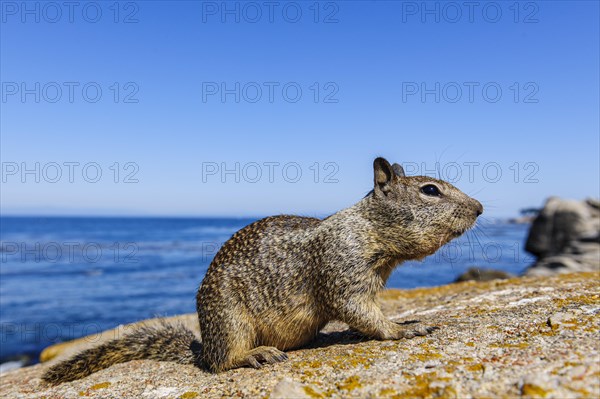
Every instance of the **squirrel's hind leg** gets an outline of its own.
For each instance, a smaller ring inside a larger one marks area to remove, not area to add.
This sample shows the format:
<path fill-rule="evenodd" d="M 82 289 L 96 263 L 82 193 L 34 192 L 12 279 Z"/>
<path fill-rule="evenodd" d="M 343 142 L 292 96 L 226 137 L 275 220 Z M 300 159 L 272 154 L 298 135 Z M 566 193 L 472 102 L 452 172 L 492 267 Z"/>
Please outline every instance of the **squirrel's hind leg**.
<path fill-rule="evenodd" d="M 260 341 L 257 337 L 254 325 L 243 309 L 232 308 L 219 312 L 215 312 L 210 315 L 210 321 L 204 318 L 200 319 L 201 332 L 203 341 L 203 361 L 212 372 L 221 372 L 226 370 L 249 366 L 259 369 L 263 363 L 271 364 L 287 360 L 288 356 L 283 352 L 272 346 L 256 346 Z"/>

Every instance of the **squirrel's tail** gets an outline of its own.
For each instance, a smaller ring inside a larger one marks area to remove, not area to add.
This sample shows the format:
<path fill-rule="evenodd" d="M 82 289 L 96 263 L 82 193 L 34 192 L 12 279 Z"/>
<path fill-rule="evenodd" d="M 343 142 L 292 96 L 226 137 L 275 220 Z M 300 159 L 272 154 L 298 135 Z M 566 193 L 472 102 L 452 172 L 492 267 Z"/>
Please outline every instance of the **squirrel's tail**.
<path fill-rule="evenodd" d="M 109 367 L 113 364 L 127 362 L 132 360 L 147 359 L 162 361 L 171 361 L 183 364 L 199 364 L 201 344 L 193 332 L 181 325 L 163 324 L 155 327 L 143 326 L 121 338 L 112 340 L 95 347 L 85 350 L 74 356 L 51 367 L 43 374 L 42 379 L 50 384 L 54 385 L 83 378 L 95 372 Z"/>

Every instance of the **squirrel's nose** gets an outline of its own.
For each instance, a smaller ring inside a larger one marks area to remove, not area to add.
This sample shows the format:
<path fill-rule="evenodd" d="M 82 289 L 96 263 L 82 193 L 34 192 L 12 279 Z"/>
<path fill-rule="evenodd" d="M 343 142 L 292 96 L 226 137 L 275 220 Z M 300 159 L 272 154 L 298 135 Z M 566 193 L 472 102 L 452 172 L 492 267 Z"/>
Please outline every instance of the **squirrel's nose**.
<path fill-rule="evenodd" d="M 476 217 L 480 216 L 483 212 L 483 208 L 482 204 L 478 201 L 476 201 L 476 207 L 475 211 L 476 213 Z"/>

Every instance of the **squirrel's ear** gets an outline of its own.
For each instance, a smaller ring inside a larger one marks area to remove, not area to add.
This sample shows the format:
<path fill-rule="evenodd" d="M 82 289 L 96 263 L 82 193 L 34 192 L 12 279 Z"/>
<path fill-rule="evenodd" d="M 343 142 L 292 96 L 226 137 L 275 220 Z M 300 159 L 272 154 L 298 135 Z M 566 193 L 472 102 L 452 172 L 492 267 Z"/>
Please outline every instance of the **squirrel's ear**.
<path fill-rule="evenodd" d="M 379 157 L 374 160 L 373 166 L 374 170 L 374 187 L 376 191 L 379 190 L 384 193 L 388 192 L 390 188 L 389 186 L 392 181 L 395 174 L 393 169 L 387 160 L 381 157 Z"/>
<path fill-rule="evenodd" d="M 395 162 L 392 166 L 392 168 L 396 175 L 400 177 L 404 177 L 406 176 L 403 168 L 400 164 L 396 163 Z"/>

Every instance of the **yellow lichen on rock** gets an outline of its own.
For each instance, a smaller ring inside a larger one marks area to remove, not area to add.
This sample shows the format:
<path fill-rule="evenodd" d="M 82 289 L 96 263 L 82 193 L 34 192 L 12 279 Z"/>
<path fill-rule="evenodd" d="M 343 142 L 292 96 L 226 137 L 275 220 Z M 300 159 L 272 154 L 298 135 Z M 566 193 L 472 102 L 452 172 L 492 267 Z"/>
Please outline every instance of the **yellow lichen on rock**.
<path fill-rule="evenodd" d="M 104 383 L 99 383 L 94 385 L 90 387 L 90 389 L 95 390 L 108 388 L 111 384 L 110 382 L 102 382 Z"/>
<path fill-rule="evenodd" d="M 200 395 L 199 394 L 198 392 L 189 391 L 187 392 L 186 392 L 179 397 L 181 399 L 191 399 L 196 398 Z"/>
<path fill-rule="evenodd" d="M 360 378 L 357 376 L 351 376 L 347 378 L 341 383 L 337 384 L 338 389 L 349 391 L 353 391 L 354 390 L 361 387 L 362 385 L 360 382 Z"/>
<path fill-rule="evenodd" d="M 524 384 L 522 387 L 521 392 L 522 396 L 524 396 L 534 398 L 545 398 L 548 394 L 549 392 L 541 387 L 537 385 L 533 384 Z"/>
<path fill-rule="evenodd" d="M 318 392 L 313 388 L 310 386 L 304 386 L 303 388 L 306 394 L 312 398 L 324 398 L 324 395 Z"/>

